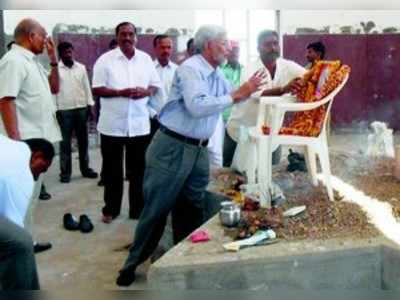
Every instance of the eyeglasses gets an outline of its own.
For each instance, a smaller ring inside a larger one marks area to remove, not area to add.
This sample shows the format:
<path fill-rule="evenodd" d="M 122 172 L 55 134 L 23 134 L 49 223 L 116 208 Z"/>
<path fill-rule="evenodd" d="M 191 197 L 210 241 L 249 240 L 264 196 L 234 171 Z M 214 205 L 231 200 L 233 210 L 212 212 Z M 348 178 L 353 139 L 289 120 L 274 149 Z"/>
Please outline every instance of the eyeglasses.
<path fill-rule="evenodd" d="M 217 39 L 213 41 L 216 42 L 218 45 L 223 46 L 226 48 L 230 48 L 230 44 L 228 40 L 224 39 Z"/>

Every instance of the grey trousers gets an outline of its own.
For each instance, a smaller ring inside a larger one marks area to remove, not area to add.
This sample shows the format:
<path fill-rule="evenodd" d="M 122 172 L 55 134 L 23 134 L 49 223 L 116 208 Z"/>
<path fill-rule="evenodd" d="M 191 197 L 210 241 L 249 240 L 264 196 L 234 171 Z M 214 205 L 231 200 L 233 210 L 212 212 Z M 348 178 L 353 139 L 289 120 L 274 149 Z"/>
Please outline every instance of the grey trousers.
<path fill-rule="evenodd" d="M 3 217 L 0 217 L 0 289 L 7 290 L 37 290 L 40 288 L 35 259 L 32 239 L 29 233 L 19 226 Z"/>
<path fill-rule="evenodd" d="M 158 245 L 164 230 L 168 214 L 172 211 L 172 223 L 175 243 L 183 238 L 201 225 L 205 219 L 205 209 L 204 200 L 209 177 L 209 164 L 207 148 L 187 144 L 158 131 L 155 135 L 146 153 L 146 167 L 143 184 L 144 200 L 144 207 L 137 226 L 133 244 L 122 270 L 132 270 L 149 258 Z"/>
<path fill-rule="evenodd" d="M 207 221 L 220 211 L 221 207 L 221 202 L 226 201 L 230 201 L 230 198 L 211 192 L 207 191 L 206 190 L 204 198 L 204 211 L 203 222 Z M 159 243 L 159 246 L 163 249 L 161 250 L 167 251 L 173 247 L 177 243 L 182 239 L 178 237 L 174 243 L 174 237 L 172 223 L 172 219 L 169 214 L 163 234 Z M 177 217 L 176 215 L 180 211 L 175 210 L 176 214 L 175 215 L 175 221 Z M 181 213 L 185 213 L 184 207 Z"/>
<path fill-rule="evenodd" d="M 30 232 L 31 236 L 34 237 L 34 212 L 38 203 L 38 199 L 43 181 L 43 174 L 41 174 L 38 179 L 35 183 L 34 188 L 28 208 L 25 218 L 24 223 L 24 228 L 29 232 Z"/>

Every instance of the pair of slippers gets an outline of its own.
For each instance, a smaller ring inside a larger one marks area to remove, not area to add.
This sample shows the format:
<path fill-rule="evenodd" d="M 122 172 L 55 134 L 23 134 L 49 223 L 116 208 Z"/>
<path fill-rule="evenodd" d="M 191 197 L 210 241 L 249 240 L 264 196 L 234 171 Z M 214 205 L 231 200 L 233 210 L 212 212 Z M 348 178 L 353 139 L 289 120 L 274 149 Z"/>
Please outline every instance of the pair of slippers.
<path fill-rule="evenodd" d="M 71 231 L 75 231 L 79 230 L 83 233 L 90 233 L 94 228 L 94 227 L 87 215 L 81 215 L 78 222 L 75 218 L 71 213 L 68 213 L 64 215 L 63 220 L 63 224 L 65 229 Z"/>

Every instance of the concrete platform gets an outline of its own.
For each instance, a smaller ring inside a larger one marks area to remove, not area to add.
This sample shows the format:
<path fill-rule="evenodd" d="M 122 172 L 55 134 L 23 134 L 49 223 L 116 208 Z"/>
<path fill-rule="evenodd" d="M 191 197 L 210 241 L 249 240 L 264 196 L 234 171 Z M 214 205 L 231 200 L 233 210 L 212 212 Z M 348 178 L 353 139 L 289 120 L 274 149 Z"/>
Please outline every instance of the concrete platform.
<path fill-rule="evenodd" d="M 151 288 L 160 289 L 246 289 L 255 290 L 288 289 L 399 289 L 400 271 L 400 249 L 383 237 L 361 240 L 338 239 L 326 240 L 308 240 L 296 242 L 290 242 L 282 241 L 276 244 L 243 249 L 238 252 L 226 252 L 221 245 L 232 240 L 226 236 L 217 216 L 201 227 L 211 233 L 211 241 L 199 244 L 193 244 L 187 241 L 180 243 L 149 268 L 148 283 Z"/>
<path fill-rule="evenodd" d="M 103 224 L 100 219 L 103 202 L 102 188 L 97 186 L 97 180 L 84 179 L 79 175 L 77 154 L 73 153 L 73 176 L 70 184 L 62 184 L 58 181 L 59 167 L 58 156 L 55 160 L 45 179 L 48 190 L 54 197 L 48 201 L 40 201 L 35 213 L 35 238 L 39 241 L 51 241 L 54 249 L 37 255 L 38 267 L 42 288 L 50 290 L 109 289 L 117 289 L 115 282 L 118 271 L 127 255 L 127 251 L 115 251 L 131 241 L 136 222 L 128 219 L 127 202 L 127 185 L 125 185 L 124 201 L 121 215 L 110 225 Z M 251 280 L 277 274 L 273 283 L 277 285 L 289 281 L 292 287 L 307 287 L 307 281 L 300 276 L 305 273 L 304 266 L 308 266 L 311 258 L 306 258 L 301 255 L 309 253 L 319 254 L 320 260 L 315 260 L 319 264 L 328 252 L 335 249 L 344 250 L 361 248 L 368 265 L 361 273 L 362 284 L 382 279 L 386 287 L 391 288 L 400 286 L 399 282 L 393 280 L 400 277 L 399 257 L 396 247 L 382 248 L 381 243 L 385 244 L 386 240 L 356 241 L 317 241 L 287 245 L 282 244 L 243 250 L 236 254 L 224 254 L 219 240 L 221 232 L 217 230 L 213 235 L 213 239 L 210 243 L 193 246 L 187 243 L 180 244 L 151 267 L 148 283 L 146 276 L 150 264 L 146 263 L 138 269 L 137 281 L 128 289 L 167 288 L 209 287 L 218 288 L 235 285 L 236 289 L 247 287 L 265 289 L 270 287 L 259 279 L 252 284 Z M 76 232 L 69 232 L 62 228 L 62 217 L 65 212 L 70 212 L 77 216 L 84 213 L 90 217 L 95 226 L 95 231 L 86 235 Z M 330 142 L 331 149 L 351 152 L 359 150 L 365 143 L 366 135 L 332 135 Z M 352 253 L 336 256 L 346 261 L 339 270 L 344 273 L 361 264 L 363 260 L 357 261 L 345 260 Z M 101 163 L 100 150 L 97 148 L 90 151 L 91 166 L 99 172 Z M 312 271 L 327 277 L 332 269 L 321 265 L 310 269 L 311 275 Z M 334 267 L 340 260 L 326 256 L 325 263 Z M 272 261 L 270 268 L 256 258 L 259 254 L 264 261 Z M 286 268 L 279 272 L 279 261 L 285 262 Z M 326 283 L 318 283 L 317 276 L 313 286 L 322 287 Z M 378 252 L 384 253 L 385 260 L 379 260 Z M 342 279 L 335 284 L 346 284 Z M 400 142 L 399 136 L 395 136 L 395 141 Z M 216 220 L 211 220 L 207 227 Z M 382 268 L 382 273 L 376 273 Z M 371 286 L 378 288 L 376 284 Z"/>

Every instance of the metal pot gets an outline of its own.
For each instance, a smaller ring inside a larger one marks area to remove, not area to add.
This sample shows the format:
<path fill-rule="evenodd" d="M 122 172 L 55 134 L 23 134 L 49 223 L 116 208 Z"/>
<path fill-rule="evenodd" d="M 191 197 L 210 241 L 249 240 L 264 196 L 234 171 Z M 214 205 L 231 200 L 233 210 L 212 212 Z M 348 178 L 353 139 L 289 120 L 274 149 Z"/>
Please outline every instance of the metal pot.
<path fill-rule="evenodd" d="M 241 213 L 241 209 L 240 206 L 236 204 L 229 201 L 226 201 L 221 203 L 222 208 L 221 209 L 219 215 L 222 225 L 229 227 L 233 227 L 237 226 L 240 220 Z"/>

